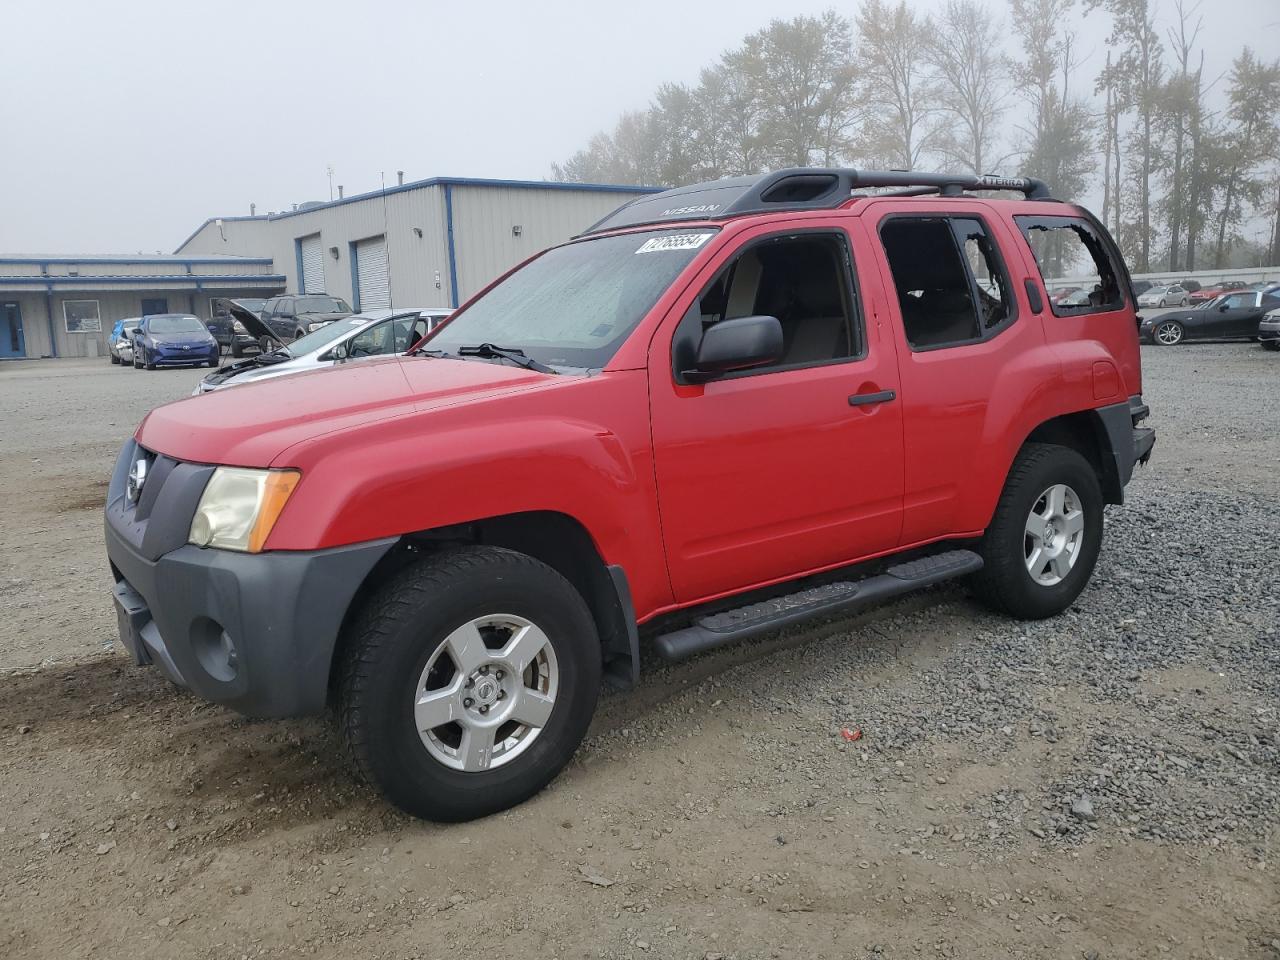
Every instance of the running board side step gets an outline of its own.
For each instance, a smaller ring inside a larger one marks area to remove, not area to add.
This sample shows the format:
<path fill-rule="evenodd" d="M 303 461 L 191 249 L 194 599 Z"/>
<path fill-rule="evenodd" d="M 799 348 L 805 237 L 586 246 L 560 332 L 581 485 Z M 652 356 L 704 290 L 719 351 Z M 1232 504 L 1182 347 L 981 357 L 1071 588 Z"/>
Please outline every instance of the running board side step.
<path fill-rule="evenodd" d="M 889 567 L 884 573 L 857 581 L 839 581 L 704 617 L 695 621 L 693 625 L 655 637 L 654 643 L 659 653 L 667 660 L 678 660 L 725 645 L 767 633 L 792 624 L 883 602 L 913 591 L 980 570 L 984 563 L 979 555 L 969 550 L 953 550 Z"/>

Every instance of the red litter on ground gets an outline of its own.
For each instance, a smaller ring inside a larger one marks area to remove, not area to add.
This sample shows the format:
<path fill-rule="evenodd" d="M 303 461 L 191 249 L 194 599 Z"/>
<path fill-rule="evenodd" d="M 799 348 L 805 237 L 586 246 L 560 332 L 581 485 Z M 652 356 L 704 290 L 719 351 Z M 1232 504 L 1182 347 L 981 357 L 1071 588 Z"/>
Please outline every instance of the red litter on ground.
<path fill-rule="evenodd" d="M 844 728 L 840 731 L 842 736 L 846 741 L 853 742 L 860 740 L 863 734 L 860 728 L 855 727 L 852 730 L 848 728 Z"/>

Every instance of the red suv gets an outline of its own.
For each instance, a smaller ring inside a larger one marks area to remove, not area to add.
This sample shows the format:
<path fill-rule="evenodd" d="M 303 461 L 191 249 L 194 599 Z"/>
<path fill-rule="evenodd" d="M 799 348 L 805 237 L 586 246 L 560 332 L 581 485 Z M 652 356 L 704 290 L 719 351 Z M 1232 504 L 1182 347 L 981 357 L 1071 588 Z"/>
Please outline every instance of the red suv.
<path fill-rule="evenodd" d="M 1103 227 L 1085 209 L 1052 200 L 1038 180 L 802 169 L 686 187 L 632 201 L 576 239 L 539 254 L 490 285 L 408 354 L 181 400 L 151 412 L 121 453 L 110 484 L 105 527 L 122 639 L 135 658 L 203 697 L 251 715 L 277 717 L 319 712 L 332 702 L 358 768 L 395 804 L 416 815 L 454 821 L 492 813 L 533 795 L 566 764 L 589 726 L 602 678 L 624 687 L 637 681 L 642 641 L 672 659 L 963 576 L 990 606 L 1021 618 L 1051 617 L 1073 602 L 1088 581 L 1102 545 L 1104 503 L 1120 503 L 1135 464 L 1150 457 L 1133 296 L 1125 266 Z M 1087 296 L 1054 303 L 1045 285 L 1087 276 Z M 969 191 L 1013 191 L 1019 199 L 982 199 Z"/>

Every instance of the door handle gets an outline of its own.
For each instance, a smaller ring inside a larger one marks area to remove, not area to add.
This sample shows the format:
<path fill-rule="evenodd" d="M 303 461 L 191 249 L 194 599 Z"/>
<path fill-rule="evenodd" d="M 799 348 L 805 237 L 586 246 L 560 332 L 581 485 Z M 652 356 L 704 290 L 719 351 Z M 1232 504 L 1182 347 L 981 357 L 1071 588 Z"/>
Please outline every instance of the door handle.
<path fill-rule="evenodd" d="M 891 389 L 873 393 L 849 395 L 848 402 L 850 406 L 865 406 L 883 403 L 891 401 L 896 398 L 896 392 Z"/>

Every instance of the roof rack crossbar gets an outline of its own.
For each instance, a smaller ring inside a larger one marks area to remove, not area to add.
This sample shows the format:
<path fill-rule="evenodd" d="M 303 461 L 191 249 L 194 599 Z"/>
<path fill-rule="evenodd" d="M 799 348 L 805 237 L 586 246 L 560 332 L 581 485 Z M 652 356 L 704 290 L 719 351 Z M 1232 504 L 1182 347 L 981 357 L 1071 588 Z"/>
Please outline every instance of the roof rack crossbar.
<path fill-rule="evenodd" d="M 898 171 L 863 171 L 841 168 L 791 168 L 768 174 L 701 183 L 635 198 L 583 232 L 587 234 L 623 227 L 693 220 L 717 220 L 744 214 L 779 210 L 832 209 L 847 203 L 858 189 L 894 189 L 893 196 L 935 195 L 958 196 L 967 191 L 1018 191 L 1031 200 L 1051 200 L 1048 185 L 1036 178 Z"/>

